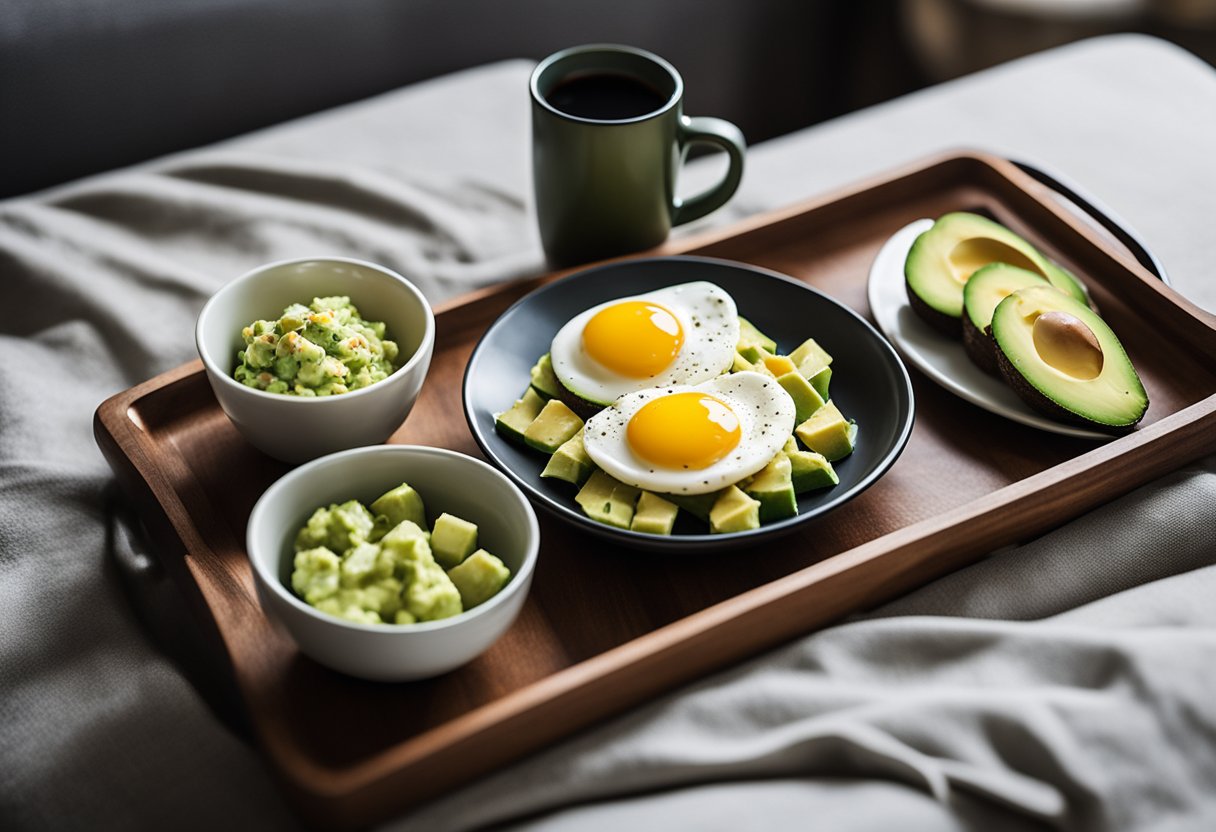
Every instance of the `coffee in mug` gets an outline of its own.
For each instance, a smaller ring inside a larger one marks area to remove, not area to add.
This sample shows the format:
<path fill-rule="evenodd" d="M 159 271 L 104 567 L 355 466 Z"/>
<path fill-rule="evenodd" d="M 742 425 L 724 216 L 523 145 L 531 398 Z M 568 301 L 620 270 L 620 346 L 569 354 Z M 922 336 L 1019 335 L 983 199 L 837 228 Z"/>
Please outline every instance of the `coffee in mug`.
<path fill-rule="evenodd" d="M 533 143 L 533 174 L 538 220 L 545 253 L 552 266 L 566 266 L 650 248 L 664 241 L 672 227 L 701 217 L 720 207 L 735 193 L 742 176 L 745 142 L 739 129 L 723 119 L 683 115 L 683 80 L 670 63 L 644 50 L 618 45 L 589 45 L 563 50 L 541 61 L 531 76 Z M 675 196 L 678 173 L 689 147 L 695 143 L 714 144 L 729 153 L 729 167 L 724 180 L 703 193 L 683 201 Z"/>

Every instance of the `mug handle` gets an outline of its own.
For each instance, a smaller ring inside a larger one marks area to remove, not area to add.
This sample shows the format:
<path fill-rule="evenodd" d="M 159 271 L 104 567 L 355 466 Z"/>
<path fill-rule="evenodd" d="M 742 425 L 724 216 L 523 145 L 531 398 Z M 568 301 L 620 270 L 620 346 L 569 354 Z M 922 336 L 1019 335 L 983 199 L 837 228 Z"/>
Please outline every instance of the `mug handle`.
<path fill-rule="evenodd" d="M 672 225 L 679 225 L 702 217 L 723 205 L 735 192 L 742 178 L 746 144 L 742 132 L 734 124 L 722 119 L 711 117 L 690 117 L 681 115 L 676 137 L 682 150 L 686 145 L 699 143 L 710 144 L 725 150 L 729 157 L 729 166 L 725 178 L 715 186 L 686 200 L 675 199 Z"/>

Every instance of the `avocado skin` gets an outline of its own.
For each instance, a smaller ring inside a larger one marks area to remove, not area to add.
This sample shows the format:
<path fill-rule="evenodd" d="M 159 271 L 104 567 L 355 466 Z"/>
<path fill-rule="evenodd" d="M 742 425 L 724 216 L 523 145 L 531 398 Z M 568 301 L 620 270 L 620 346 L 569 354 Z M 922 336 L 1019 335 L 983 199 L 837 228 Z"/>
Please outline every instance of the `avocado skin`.
<path fill-rule="evenodd" d="M 945 314 L 933 308 L 927 304 L 916 294 L 911 285 L 905 279 L 905 287 L 911 308 L 921 319 L 930 324 L 933 328 L 947 336 L 957 340 L 962 334 L 961 323 L 960 319 Z"/>
<path fill-rule="evenodd" d="M 606 406 L 593 403 L 579 396 L 569 389 L 557 378 L 557 393 L 556 398 L 568 406 L 577 415 L 585 421 L 602 410 Z"/>
<path fill-rule="evenodd" d="M 1088 420 L 1064 408 L 1042 394 L 1026 381 L 999 347 L 995 347 L 995 358 L 1002 377 L 1021 399 L 1034 409 L 1051 419 L 1091 429 L 1095 429 L 1115 435 L 1121 435 L 1131 432 L 1143 417 L 1143 413 L 1135 422 L 1121 426 L 1109 425 Z"/>
<path fill-rule="evenodd" d="M 968 315 L 964 314 L 962 318 L 962 325 L 963 345 L 966 353 L 976 365 L 989 374 L 1000 377 L 1001 373 L 998 364 L 997 354 L 999 350 L 991 336 L 990 330 L 981 332 Z"/>

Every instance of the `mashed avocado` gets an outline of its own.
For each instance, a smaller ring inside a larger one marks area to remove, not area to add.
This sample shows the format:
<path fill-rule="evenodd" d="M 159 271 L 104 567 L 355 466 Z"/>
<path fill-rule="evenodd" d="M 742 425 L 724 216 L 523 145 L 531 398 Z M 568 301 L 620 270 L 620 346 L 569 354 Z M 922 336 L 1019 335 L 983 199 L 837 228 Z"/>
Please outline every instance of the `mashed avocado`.
<path fill-rule="evenodd" d="M 326 396 L 360 389 L 383 379 L 393 372 L 398 350 L 396 342 L 385 339 L 385 323 L 365 321 L 346 296 L 314 298 L 309 306 L 292 304 L 277 321 L 259 320 L 241 330 L 246 347 L 239 352 L 234 378 L 244 384 L 267 392 L 303 396 Z"/>
<path fill-rule="evenodd" d="M 437 561 L 431 546 L 431 534 L 411 518 L 391 525 L 384 514 L 373 515 L 362 503 L 353 500 L 316 509 L 296 535 L 291 586 L 297 595 L 324 613 L 356 622 L 405 624 L 451 617 L 495 595 L 508 580 L 511 572 L 495 557 L 479 549 L 474 556 L 488 563 L 456 564 L 448 573 Z M 396 503 L 402 493 L 417 494 L 404 483 L 371 504 L 383 507 Z M 425 522 L 424 510 L 419 497 L 417 519 Z M 493 574 L 494 581 L 487 583 L 482 573 Z M 466 524 L 475 538 L 477 526 Z"/>

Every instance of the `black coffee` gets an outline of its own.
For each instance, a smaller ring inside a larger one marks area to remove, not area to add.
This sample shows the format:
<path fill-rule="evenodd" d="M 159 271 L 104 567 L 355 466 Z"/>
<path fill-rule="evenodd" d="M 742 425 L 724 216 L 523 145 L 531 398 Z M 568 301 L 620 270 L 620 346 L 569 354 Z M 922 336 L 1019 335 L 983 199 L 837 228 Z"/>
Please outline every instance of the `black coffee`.
<path fill-rule="evenodd" d="M 636 118 L 659 110 L 667 102 L 667 97 L 641 80 L 631 76 L 613 73 L 573 75 L 561 81 L 546 97 L 549 104 L 559 111 L 575 117 L 596 120 L 618 120 Z"/>

